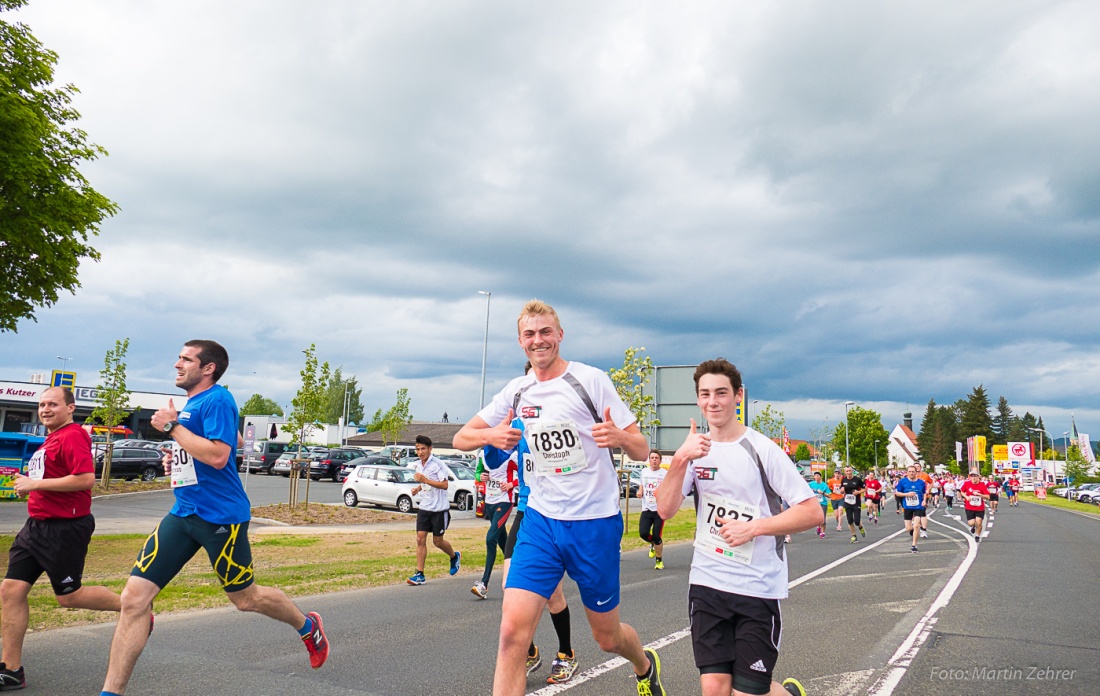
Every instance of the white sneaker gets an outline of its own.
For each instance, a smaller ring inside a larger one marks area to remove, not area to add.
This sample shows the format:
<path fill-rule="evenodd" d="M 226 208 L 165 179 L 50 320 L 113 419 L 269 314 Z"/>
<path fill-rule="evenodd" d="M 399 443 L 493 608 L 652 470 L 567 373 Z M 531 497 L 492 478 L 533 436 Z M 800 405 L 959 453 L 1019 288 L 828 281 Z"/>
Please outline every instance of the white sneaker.
<path fill-rule="evenodd" d="M 477 581 L 471 589 L 471 592 L 477 596 L 481 599 L 487 599 L 487 591 L 486 586 L 482 581 Z"/>
<path fill-rule="evenodd" d="M 925 530 L 921 530 L 919 534 L 920 539 L 921 538 L 928 538 L 928 534 Z"/>

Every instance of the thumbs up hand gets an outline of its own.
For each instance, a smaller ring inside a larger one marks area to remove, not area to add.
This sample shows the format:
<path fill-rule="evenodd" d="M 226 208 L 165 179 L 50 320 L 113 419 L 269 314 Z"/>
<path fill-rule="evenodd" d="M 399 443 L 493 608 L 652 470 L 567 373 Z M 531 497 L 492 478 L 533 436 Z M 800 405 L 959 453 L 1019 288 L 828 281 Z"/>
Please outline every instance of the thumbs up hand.
<path fill-rule="evenodd" d="M 711 438 L 709 434 L 698 432 L 696 421 L 691 418 L 689 433 L 684 442 L 674 455 L 674 460 L 691 461 L 703 458 L 709 454 L 711 442 Z"/>
<path fill-rule="evenodd" d="M 518 443 L 522 435 L 520 430 L 512 427 L 511 424 L 515 416 L 513 409 L 509 409 L 508 413 L 504 419 L 496 426 L 488 430 L 486 434 L 486 443 L 502 450 L 509 450 L 515 447 Z"/>
<path fill-rule="evenodd" d="M 603 421 L 594 425 L 592 429 L 592 434 L 597 445 L 602 448 L 616 448 L 623 447 L 627 440 L 627 436 L 626 432 L 616 426 L 611 416 L 611 409 L 607 406 L 604 410 Z"/>
<path fill-rule="evenodd" d="M 165 425 L 173 421 L 177 421 L 179 415 L 174 405 L 174 400 L 170 398 L 167 407 L 157 410 L 151 418 L 151 424 L 156 430 L 162 432 Z"/>

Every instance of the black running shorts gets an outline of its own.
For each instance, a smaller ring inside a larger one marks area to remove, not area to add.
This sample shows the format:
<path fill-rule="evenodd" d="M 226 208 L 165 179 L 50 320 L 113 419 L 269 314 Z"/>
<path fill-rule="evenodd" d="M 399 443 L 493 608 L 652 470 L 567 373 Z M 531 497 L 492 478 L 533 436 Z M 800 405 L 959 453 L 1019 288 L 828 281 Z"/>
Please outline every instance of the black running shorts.
<path fill-rule="evenodd" d="M 5 578 L 23 581 L 33 585 L 44 571 L 47 575 L 55 595 L 70 594 L 80 588 L 89 543 L 95 528 L 94 517 L 90 514 L 79 518 L 29 519 L 18 533 L 9 550 L 9 563 Z"/>
<path fill-rule="evenodd" d="M 449 525 L 450 517 L 450 510 L 436 511 L 431 511 L 419 510 L 417 514 L 416 529 L 417 532 L 431 532 L 433 536 L 443 536 Z"/>
<path fill-rule="evenodd" d="M 922 507 L 917 509 L 903 509 L 903 517 L 905 521 L 909 521 L 915 518 L 921 518 L 926 517 L 926 511 Z"/>
<path fill-rule="evenodd" d="M 967 522 L 976 518 L 985 520 L 984 519 L 985 512 L 984 509 L 980 510 L 972 510 L 966 509 L 965 512 Z"/>
<path fill-rule="evenodd" d="M 212 567 L 226 592 L 241 591 L 254 583 L 253 561 L 247 534 L 248 522 L 237 524 L 221 524 L 208 522 L 195 515 L 184 517 L 167 514 L 147 539 L 136 560 L 131 575 L 147 579 L 162 589 L 170 582 L 201 548 L 206 550 Z"/>
<path fill-rule="evenodd" d="M 735 689 L 752 693 L 767 694 L 777 660 L 781 633 L 781 619 L 779 601 L 734 594 L 699 585 L 691 585 L 689 589 L 689 612 L 695 663 L 701 673 L 721 673 L 733 675 Z"/>

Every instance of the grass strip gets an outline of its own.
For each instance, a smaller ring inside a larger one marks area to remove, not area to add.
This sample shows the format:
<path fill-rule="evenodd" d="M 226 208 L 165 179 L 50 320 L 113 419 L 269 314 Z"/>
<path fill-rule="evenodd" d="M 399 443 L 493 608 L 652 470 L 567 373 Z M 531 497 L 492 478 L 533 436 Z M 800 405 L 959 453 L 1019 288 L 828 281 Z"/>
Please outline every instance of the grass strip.
<path fill-rule="evenodd" d="M 401 583 L 415 571 L 415 526 L 410 518 L 408 531 L 356 531 L 311 535 L 250 535 L 256 580 L 263 585 L 278 587 L 292 598 Z M 201 550 L 157 597 L 154 610 L 159 614 L 228 606 L 224 593 L 211 568 L 206 554 Z M 145 535 L 96 535 L 91 541 L 82 582 L 87 585 L 101 585 L 121 593 Z M 46 577 L 41 577 L 30 593 L 30 630 L 35 631 L 115 620 L 111 614 L 86 610 L 59 608 Z M 480 575 L 486 562 L 485 527 L 448 529 L 447 538 L 463 556 L 462 575 Z M 663 534 L 666 544 L 692 540 L 695 528 L 694 509 L 684 509 L 666 523 Z M 430 580 L 448 577 L 448 559 L 430 544 L 425 571 Z M 632 513 L 622 547 L 624 551 L 648 546 L 637 535 L 637 513 Z M 7 571 L 7 551 L 15 537 L 0 535 L 0 571 Z M 502 568 L 502 556 L 498 553 L 496 570 Z M 501 577 L 494 572 L 494 583 Z"/>
<path fill-rule="evenodd" d="M 1032 492 L 1019 492 L 1019 498 L 1021 501 L 1065 509 L 1092 515 L 1100 516 L 1100 506 L 1094 503 L 1083 503 L 1076 501 L 1068 500 L 1052 493 L 1048 493 L 1046 499 L 1038 499 Z M 1001 506 L 1005 505 L 1006 498 L 1001 497 Z"/>

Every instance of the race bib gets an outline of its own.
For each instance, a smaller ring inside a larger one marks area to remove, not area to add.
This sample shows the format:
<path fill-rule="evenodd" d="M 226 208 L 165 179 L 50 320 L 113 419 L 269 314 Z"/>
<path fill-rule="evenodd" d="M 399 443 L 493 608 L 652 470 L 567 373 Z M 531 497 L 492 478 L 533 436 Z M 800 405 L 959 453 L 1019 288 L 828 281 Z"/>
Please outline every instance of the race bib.
<path fill-rule="evenodd" d="M 842 489 L 841 486 L 836 486 L 832 488 L 832 493 L 838 495 L 842 493 Z"/>
<path fill-rule="evenodd" d="M 32 456 L 27 466 L 26 476 L 31 479 L 40 480 L 44 479 L 45 467 L 45 453 L 42 449 L 38 449 Z"/>
<path fill-rule="evenodd" d="M 981 506 L 983 505 L 982 498 L 979 496 L 968 496 L 968 504 L 974 507 Z"/>
<path fill-rule="evenodd" d="M 718 518 L 748 522 L 760 516 L 760 509 L 756 506 L 710 494 L 703 494 L 700 509 L 702 518 L 698 524 L 694 546 L 701 552 L 709 555 L 728 559 L 745 564 L 751 563 L 754 544 L 749 542 L 737 547 L 730 547 L 720 534 Z"/>
<path fill-rule="evenodd" d="M 579 435 L 579 429 L 574 422 L 568 421 L 563 423 L 530 425 L 528 429 L 528 440 L 533 458 L 536 473 L 541 476 L 553 476 L 575 474 L 587 468 L 588 464 Z"/>
<path fill-rule="evenodd" d="M 172 453 L 171 476 L 171 487 L 176 488 L 196 485 L 198 481 L 195 465 L 192 456 L 177 443 L 173 441 L 171 449 Z"/>
<path fill-rule="evenodd" d="M 816 497 L 817 499 L 820 504 L 824 504 L 825 500 L 824 494 L 820 492 L 816 492 Z"/>
<path fill-rule="evenodd" d="M 914 493 L 908 493 L 905 497 L 905 501 L 907 505 L 915 507 L 919 504 L 919 497 Z"/>
<path fill-rule="evenodd" d="M 844 503 L 850 505 L 855 505 L 857 501 L 856 500 L 856 495 L 852 494 L 846 494 L 844 497 Z"/>

